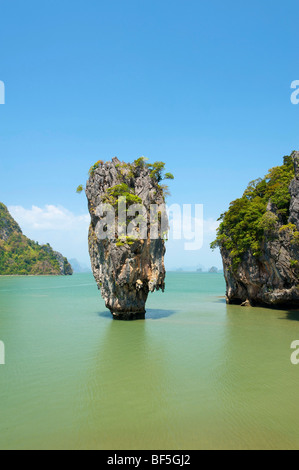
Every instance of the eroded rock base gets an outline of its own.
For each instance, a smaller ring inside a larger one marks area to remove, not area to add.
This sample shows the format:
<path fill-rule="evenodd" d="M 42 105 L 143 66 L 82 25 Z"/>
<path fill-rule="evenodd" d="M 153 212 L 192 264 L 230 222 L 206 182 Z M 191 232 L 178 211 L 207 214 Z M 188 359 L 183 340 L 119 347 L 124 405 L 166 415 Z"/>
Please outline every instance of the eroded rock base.
<path fill-rule="evenodd" d="M 143 312 L 123 312 L 125 313 L 120 312 L 112 313 L 113 319 L 116 320 L 121 321 L 125 321 L 144 320 L 145 318 L 146 311 Z"/>

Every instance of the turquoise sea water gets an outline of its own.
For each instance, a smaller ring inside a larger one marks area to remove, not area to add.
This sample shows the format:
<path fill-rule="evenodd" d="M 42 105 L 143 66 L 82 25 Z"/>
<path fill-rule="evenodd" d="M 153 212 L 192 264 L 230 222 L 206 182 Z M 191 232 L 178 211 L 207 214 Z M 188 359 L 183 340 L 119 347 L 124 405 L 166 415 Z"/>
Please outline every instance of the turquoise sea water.
<path fill-rule="evenodd" d="M 299 313 L 227 306 L 223 297 L 226 288 L 221 274 L 168 273 L 166 293 L 150 294 L 147 306 L 148 313 L 145 321 L 127 322 L 114 321 L 106 310 L 91 274 L 85 274 L 68 277 L 0 277 L 0 339 L 5 343 L 6 365 L 0 367 L 0 449 L 192 449 L 299 448 L 299 405 L 298 401 L 299 367 L 291 364 L 291 342 L 299 338 Z"/>

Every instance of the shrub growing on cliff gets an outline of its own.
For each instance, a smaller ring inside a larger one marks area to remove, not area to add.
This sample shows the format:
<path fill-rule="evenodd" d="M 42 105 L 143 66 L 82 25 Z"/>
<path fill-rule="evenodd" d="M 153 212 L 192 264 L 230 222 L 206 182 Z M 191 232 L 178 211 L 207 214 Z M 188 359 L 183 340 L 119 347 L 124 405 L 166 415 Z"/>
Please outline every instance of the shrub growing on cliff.
<path fill-rule="evenodd" d="M 262 227 L 264 231 L 270 233 L 274 231 L 278 222 L 279 221 L 278 216 L 273 213 L 268 211 L 269 212 L 264 213 L 264 214 L 261 218 L 260 223 L 261 229 Z"/>
<path fill-rule="evenodd" d="M 292 245 L 296 245 L 299 246 L 299 232 L 297 229 L 296 225 L 291 223 L 288 223 L 288 224 L 281 226 L 279 230 L 280 234 L 282 232 L 288 232 L 290 239 Z"/>
<path fill-rule="evenodd" d="M 89 172 L 89 176 L 93 176 L 97 168 L 99 168 L 99 166 L 104 164 L 104 161 L 102 160 L 97 161 L 90 169 Z"/>
<path fill-rule="evenodd" d="M 291 258 L 290 263 L 291 268 L 298 268 L 298 260 L 294 260 L 292 259 Z"/>
<path fill-rule="evenodd" d="M 170 173 L 168 173 L 164 174 L 165 170 L 165 163 L 163 162 L 157 161 L 156 163 L 150 164 L 147 165 L 151 172 L 150 174 L 151 178 L 155 179 L 157 183 L 159 183 L 164 180 L 167 179 L 174 179 L 174 176 Z"/>
<path fill-rule="evenodd" d="M 169 172 L 165 173 L 165 163 L 160 161 L 152 163 L 147 163 L 148 158 L 142 156 L 134 161 L 133 163 L 120 163 L 116 165 L 117 170 L 118 168 L 120 179 L 120 187 L 123 183 L 124 185 L 131 184 L 130 182 L 134 177 L 138 176 L 140 169 L 149 169 L 151 178 L 152 178 L 156 181 L 158 188 L 164 197 L 170 195 L 169 191 L 169 187 L 166 185 L 160 185 L 159 183 L 164 180 L 174 180 L 174 175 Z M 104 160 L 99 160 L 90 168 L 88 173 L 90 177 L 93 177 L 97 169 L 102 165 L 104 165 Z M 82 193 L 84 189 L 84 185 L 79 185 L 76 191 L 78 194 Z M 134 203 L 140 203 L 140 201 L 134 201 Z M 128 193 L 132 194 L 129 189 Z"/>
<path fill-rule="evenodd" d="M 126 199 L 127 205 L 127 207 L 132 204 L 142 204 L 142 201 L 140 197 L 136 196 L 133 192 L 128 186 L 127 184 L 123 183 L 110 188 L 109 188 L 106 194 L 102 199 L 103 203 L 107 203 L 112 205 L 115 209 L 117 209 L 118 203 L 118 198 L 122 198 Z"/>
<path fill-rule="evenodd" d="M 250 182 L 242 197 L 232 202 L 228 211 L 220 216 L 221 223 L 218 230 L 216 239 L 211 245 L 212 250 L 218 247 L 226 249 L 233 260 L 233 267 L 237 266 L 246 252 L 250 250 L 254 256 L 259 256 L 261 251 L 261 246 L 267 232 L 274 230 L 279 217 L 286 223 L 289 215 L 289 209 L 290 199 L 289 186 L 291 181 L 294 177 L 294 168 L 291 156 L 285 156 L 283 165 L 272 168 L 264 178 Z M 277 214 L 267 211 L 267 206 L 270 200 Z"/>
<path fill-rule="evenodd" d="M 146 166 L 146 161 L 149 159 L 143 156 L 139 158 L 134 161 L 133 166 L 136 168 L 145 168 Z"/>

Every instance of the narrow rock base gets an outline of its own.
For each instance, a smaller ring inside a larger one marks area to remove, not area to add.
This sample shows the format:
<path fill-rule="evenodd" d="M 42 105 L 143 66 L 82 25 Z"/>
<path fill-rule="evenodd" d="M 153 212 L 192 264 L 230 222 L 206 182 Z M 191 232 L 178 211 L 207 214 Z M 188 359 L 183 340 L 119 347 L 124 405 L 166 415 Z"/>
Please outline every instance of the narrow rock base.
<path fill-rule="evenodd" d="M 146 312 L 145 311 L 143 312 L 120 312 L 112 313 L 113 319 L 116 320 L 125 321 L 144 320 Z"/>

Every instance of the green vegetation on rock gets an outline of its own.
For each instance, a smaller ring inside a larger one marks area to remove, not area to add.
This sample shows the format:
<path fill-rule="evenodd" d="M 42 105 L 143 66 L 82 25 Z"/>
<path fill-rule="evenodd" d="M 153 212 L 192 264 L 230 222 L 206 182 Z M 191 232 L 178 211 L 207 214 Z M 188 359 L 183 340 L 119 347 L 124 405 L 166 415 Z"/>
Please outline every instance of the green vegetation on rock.
<path fill-rule="evenodd" d="M 294 177 L 294 166 L 291 156 L 285 156 L 283 165 L 272 168 L 264 178 L 253 181 L 249 184 L 242 197 L 232 202 L 228 211 L 220 216 L 221 223 L 218 229 L 216 240 L 211 245 L 212 250 L 217 247 L 224 248 L 229 254 L 233 261 L 233 267 L 237 267 L 242 259 L 242 257 L 249 249 L 256 258 L 261 254 L 262 243 L 266 236 L 270 236 L 279 221 L 282 224 L 287 224 L 289 215 L 290 197 L 289 186 L 291 181 Z M 294 225 L 292 229 L 293 242 L 299 239 L 299 233 Z M 271 211 L 266 209 L 270 201 L 271 205 Z"/>
<path fill-rule="evenodd" d="M 136 239 L 133 238 L 128 236 L 120 236 L 116 241 L 116 246 L 125 246 L 126 244 L 129 245 L 133 245 L 135 243 Z"/>
<path fill-rule="evenodd" d="M 102 160 L 100 160 L 96 162 L 89 170 L 89 176 L 93 176 L 96 170 L 100 166 L 104 164 L 104 161 Z"/>
<path fill-rule="evenodd" d="M 142 204 L 142 199 L 134 194 L 133 190 L 128 185 L 124 183 L 120 184 L 108 189 L 107 193 L 105 195 L 102 199 L 103 203 L 107 203 L 112 205 L 113 207 L 117 209 L 118 203 L 118 198 L 122 198 L 126 199 L 127 205 L 127 207 L 132 204 Z"/>
<path fill-rule="evenodd" d="M 168 186 L 160 184 L 163 180 L 174 180 L 174 175 L 170 172 L 165 173 L 165 163 L 160 161 L 152 163 L 147 163 L 147 158 L 142 156 L 134 161 L 133 163 L 125 163 L 123 162 L 116 165 L 116 167 L 119 173 L 120 185 L 116 185 L 121 187 L 123 183 L 127 185 L 129 181 L 137 177 L 140 170 L 149 169 L 151 178 L 157 183 L 157 187 L 161 192 L 163 194 L 164 198 L 170 195 Z M 88 173 L 91 178 L 95 176 L 96 170 L 104 164 L 104 160 L 99 160 L 90 168 Z M 80 183 L 76 191 L 79 195 L 84 190 L 84 186 Z M 132 194 L 129 188 L 128 191 L 124 190 L 131 197 Z M 120 194 L 121 197 L 124 194 Z"/>

